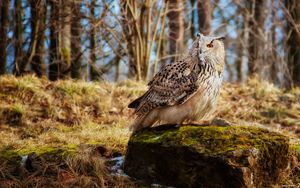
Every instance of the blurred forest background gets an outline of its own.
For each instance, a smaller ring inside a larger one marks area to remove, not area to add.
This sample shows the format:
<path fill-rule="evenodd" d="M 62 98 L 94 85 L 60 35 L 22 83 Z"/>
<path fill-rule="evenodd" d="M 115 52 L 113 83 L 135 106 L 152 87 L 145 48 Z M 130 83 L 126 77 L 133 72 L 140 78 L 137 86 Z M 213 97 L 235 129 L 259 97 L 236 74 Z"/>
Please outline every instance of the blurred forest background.
<path fill-rule="evenodd" d="M 1 0 L 0 5 L 0 74 L 11 74 L 20 75 L 33 73 L 40 77 L 46 76 L 51 80 L 66 78 L 93 80 L 105 79 L 116 81 L 128 78 L 139 80 L 149 80 L 165 64 L 179 58 L 181 54 L 186 52 L 196 34 L 200 32 L 206 34 L 223 35 L 227 36 L 226 45 L 227 52 L 226 63 L 225 80 L 233 82 L 241 82 L 252 76 L 256 75 L 279 86 L 287 88 L 300 84 L 300 3 L 296 0 L 154 0 L 14 0 Z"/>
<path fill-rule="evenodd" d="M 151 79 L 157 71 L 168 63 L 183 57 L 198 32 L 208 35 L 226 35 L 225 45 L 226 47 L 225 82 L 221 91 L 216 114 L 234 125 L 261 127 L 284 134 L 290 138 L 290 164 L 281 175 L 281 179 L 277 187 L 300 187 L 300 86 L 300 70 L 300 1 L 296 0 L 0 0 L 0 187 L 137 187 L 148 187 L 126 176 L 119 176 L 130 135 L 128 126 L 133 118 L 132 111 L 126 107 L 132 101 L 143 94 L 147 88 L 145 82 Z"/>

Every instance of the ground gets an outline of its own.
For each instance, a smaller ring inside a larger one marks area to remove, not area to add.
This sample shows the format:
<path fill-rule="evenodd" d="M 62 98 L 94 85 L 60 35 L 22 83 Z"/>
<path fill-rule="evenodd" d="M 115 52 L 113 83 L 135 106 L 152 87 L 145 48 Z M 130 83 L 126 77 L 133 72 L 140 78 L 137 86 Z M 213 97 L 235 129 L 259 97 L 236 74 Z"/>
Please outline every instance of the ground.
<path fill-rule="evenodd" d="M 55 82 L 51 82 L 46 79 L 39 79 L 33 76 L 28 76 L 17 78 L 10 76 L 1 76 L 0 81 L 0 154 L 1 161 L 0 176 L 0 186 L 7 185 L 18 186 L 25 183 L 29 185 L 41 185 L 52 180 L 55 185 L 86 185 L 104 187 L 133 187 L 138 185 L 124 177 L 112 176 L 109 170 L 107 159 L 120 155 L 124 155 L 130 134 L 128 127 L 132 119 L 131 112 L 127 107 L 128 103 L 146 90 L 146 83 L 140 82 L 126 81 L 115 84 L 104 82 L 91 82 L 64 80 Z M 218 106 L 217 116 L 225 119 L 237 125 L 245 125 L 263 127 L 282 133 L 290 137 L 293 159 L 296 167 L 290 170 L 282 184 L 291 185 L 299 183 L 293 174 L 299 173 L 297 165 L 299 163 L 296 156 L 300 154 L 300 87 L 287 91 L 281 90 L 266 82 L 254 78 L 242 84 L 224 84 Z M 41 167 L 45 168 L 51 166 L 57 170 L 50 173 L 27 173 L 23 174 L 10 169 L 10 161 L 14 160 L 22 162 L 22 157 L 32 157 L 34 161 L 52 161 L 47 159 L 48 153 L 60 155 L 60 161 L 53 161 L 48 165 Z M 93 173 L 87 173 L 84 166 L 78 167 L 78 164 L 86 165 L 86 168 L 91 168 Z"/>

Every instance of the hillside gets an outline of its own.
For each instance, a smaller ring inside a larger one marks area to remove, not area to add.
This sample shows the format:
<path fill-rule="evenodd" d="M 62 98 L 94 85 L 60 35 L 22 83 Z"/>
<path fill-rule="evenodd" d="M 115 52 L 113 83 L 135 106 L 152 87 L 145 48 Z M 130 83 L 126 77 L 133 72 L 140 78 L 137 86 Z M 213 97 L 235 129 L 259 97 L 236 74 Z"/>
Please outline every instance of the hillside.
<path fill-rule="evenodd" d="M 124 154 L 130 134 L 128 130 L 131 115 L 127 105 L 130 101 L 142 93 L 146 88 L 146 84 L 129 81 L 122 82 L 118 84 L 64 80 L 53 82 L 31 76 L 16 78 L 12 76 L 1 76 L 0 81 L 0 154 L 1 161 L 0 174 L 0 186 L 20 187 L 22 185 L 37 186 L 64 186 L 71 185 L 95 187 L 133 187 L 137 185 L 124 176 L 112 176 L 109 170 L 108 159 Z M 244 84 L 224 84 L 219 103 L 218 116 L 238 125 L 262 126 L 287 135 L 291 138 L 291 147 L 300 150 L 300 88 L 289 91 L 283 91 L 266 82 L 253 79 Z M 296 179 L 295 173 L 300 173 L 297 166 L 298 162 L 295 157 L 292 166 L 287 171 L 283 184 L 293 185 L 300 181 Z M 32 158 L 32 172 L 28 171 L 28 164 L 24 165 L 27 170 L 16 169 L 12 161 L 23 162 L 22 156 Z M 40 165 L 34 165 L 37 160 Z"/>

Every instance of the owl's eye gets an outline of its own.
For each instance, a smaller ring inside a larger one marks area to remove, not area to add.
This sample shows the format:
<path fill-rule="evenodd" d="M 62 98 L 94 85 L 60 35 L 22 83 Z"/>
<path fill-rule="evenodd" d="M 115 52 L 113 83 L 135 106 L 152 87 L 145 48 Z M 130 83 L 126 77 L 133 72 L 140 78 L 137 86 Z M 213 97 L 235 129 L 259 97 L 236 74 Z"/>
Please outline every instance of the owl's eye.
<path fill-rule="evenodd" d="M 212 48 L 214 46 L 212 45 L 214 44 L 211 43 L 207 44 L 208 49 L 209 48 Z"/>

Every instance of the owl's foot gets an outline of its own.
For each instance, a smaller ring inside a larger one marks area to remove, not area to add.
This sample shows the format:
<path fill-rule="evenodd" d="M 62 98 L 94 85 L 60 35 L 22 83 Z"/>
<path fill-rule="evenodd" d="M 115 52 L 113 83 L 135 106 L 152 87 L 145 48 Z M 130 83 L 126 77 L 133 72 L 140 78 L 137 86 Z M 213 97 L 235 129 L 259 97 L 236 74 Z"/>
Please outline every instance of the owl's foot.
<path fill-rule="evenodd" d="M 229 126 L 231 126 L 233 124 L 228 121 L 224 119 L 220 118 L 214 118 L 210 123 L 210 125 L 215 125 L 224 127 Z"/>

